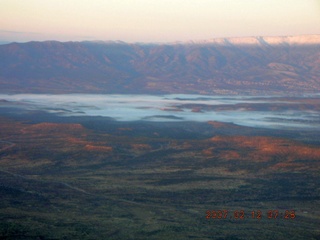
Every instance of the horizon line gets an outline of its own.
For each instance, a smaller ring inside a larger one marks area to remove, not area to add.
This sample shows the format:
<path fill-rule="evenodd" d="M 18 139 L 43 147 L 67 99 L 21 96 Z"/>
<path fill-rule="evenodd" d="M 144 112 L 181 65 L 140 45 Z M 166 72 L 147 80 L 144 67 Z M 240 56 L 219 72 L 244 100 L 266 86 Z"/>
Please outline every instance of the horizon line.
<path fill-rule="evenodd" d="M 99 43 L 112 44 L 153 44 L 157 45 L 168 44 L 199 44 L 222 43 L 226 43 L 226 40 L 254 39 L 275 38 L 285 38 L 308 37 L 314 37 L 319 38 L 317 42 L 320 43 L 320 33 L 316 34 L 308 34 L 286 35 L 256 35 L 236 37 L 216 37 L 205 39 L 195 40 L 189 39 L 191 40 L 184 40 L 166 41 L 168 42 L 162 41 L 141 41 L 129 42 L 121 40 L 103 40 L 99 39 L 91 40 L 76 40 L 78 41 L 68 40 L 64 41 L 54 39 L 42 40 L 14 41 L 0 40 L 0 45 L 10 44 L 15 43 L 22 43 L 43 42 L 41 43 L 48 42 L 71 43 L 94 42 Z M 249 44 L 251 43 L 246 43 Z"/>

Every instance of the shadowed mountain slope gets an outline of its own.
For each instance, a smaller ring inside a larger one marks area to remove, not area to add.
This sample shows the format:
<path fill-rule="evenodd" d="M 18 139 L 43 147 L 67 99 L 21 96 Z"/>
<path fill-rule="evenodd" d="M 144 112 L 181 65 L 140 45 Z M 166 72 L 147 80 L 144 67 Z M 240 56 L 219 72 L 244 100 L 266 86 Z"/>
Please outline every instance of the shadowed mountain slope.
<path fill-rule="evenodd" d="M 65 93 L 72 92 L 95 93 L 187 93 L 216 94 L 266 94 L 308 92 L 318 92 L 320 88 L 320 35 L 292 37 L 269 37 L 220 39 L 198 42 L 162 44 L 129 44 L 121 42 L 59 42 L 53 41 L 41 42 L 13 43 L 0 46 L 0 76 L 1 92 Z"/>

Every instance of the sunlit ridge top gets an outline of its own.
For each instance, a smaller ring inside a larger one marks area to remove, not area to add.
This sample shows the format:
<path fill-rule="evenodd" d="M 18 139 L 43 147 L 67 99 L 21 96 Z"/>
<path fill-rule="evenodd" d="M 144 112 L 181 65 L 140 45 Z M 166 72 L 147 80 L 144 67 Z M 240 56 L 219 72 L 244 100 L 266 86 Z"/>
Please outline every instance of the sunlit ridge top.
<path fill-rule="evenodd" d="M 227 45 L 231 44 L 246 45 L 260 45 L 258 44 L 267 45 L 273 45 L 290 44 L 288 45 L 297 44 L 320 44 L 320 35 L 298 35 L 296 36 L 266 36 L 248 37 L 244 37 L 222 38 L 215 38 L 207 40 L 193 41 L 187 42 L 190 44 L 216 44 Z"/>

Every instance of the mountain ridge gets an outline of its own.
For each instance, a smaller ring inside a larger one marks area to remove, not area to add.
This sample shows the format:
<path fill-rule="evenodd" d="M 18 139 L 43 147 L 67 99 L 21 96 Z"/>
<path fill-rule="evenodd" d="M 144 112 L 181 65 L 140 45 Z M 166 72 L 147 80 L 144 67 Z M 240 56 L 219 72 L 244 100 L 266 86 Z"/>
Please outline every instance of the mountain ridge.
<path fill-rule="evenodd" d="M 5 93 L 70 93 L 74 92 L 93 93 L 144 93 L 148 94 L 171 93 L 226 94 L 268 94 L 312 92 L 320 92 L 320 35 L 308 35 L 307 36 L 222 38 L 213 41 L 163 44 L 147 43 L 128 43 L 116 41 L 100 42 L 95 41 L 73 42 L 48 41 L 42 42 L 13 43 L 0 46 L 0 92 Z"/>
<path fill-rule="evenodd" d="M 273 44 L 320 44 L 320 34 L 306 34 L 302 35 L 298 35 L 276 36 L 257 36 L 235 37 L 219 37 L 206 39 L 196 40 L 177 41 L 169 42 L 128 42 L 120 40 L 94 40 L 72 41 L 64 41 L 52 40 L 38 41 L 16 42 L 0 41 L 1 45 L 15 44 L 36 43 L 54 42 L 63 43 L 88 43 L 111 44 L 139 45 L 165 45 L 188 44 L 249 44 L 256 44 L 260 43 L 272 45 Z"/>
<path fill-rule="evenodd" d="M 315 35 L 306 35 L 284 36 L 272 36 L 242 37 L 220 38 L 215 38 L 207 40 L 200 41 L 199 43 L 206 43 L 211 44 L 209 43 L 222 44 L 247 44 L 251 45 L 252 44 L 271 45 L 288 44 L 286 45 L 301 44 L 320 44 L 320 35 L 319 35 L 313 34 Z"/>

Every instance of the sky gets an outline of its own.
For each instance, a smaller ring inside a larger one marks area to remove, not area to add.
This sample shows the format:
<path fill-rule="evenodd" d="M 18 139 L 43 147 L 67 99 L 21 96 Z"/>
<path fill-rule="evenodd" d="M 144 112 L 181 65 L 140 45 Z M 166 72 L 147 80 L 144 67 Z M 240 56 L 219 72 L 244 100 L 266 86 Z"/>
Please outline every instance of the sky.
<path fill-rule="evenodd" d="M 197 40 L 201 40 L 224 37 L 265 36 L 280 36 L 291 35 L 320 34 L 320 0 L 0 0 L 0 42 L 9 42 L 14 41 L 18 42 L 56 40 L 61 41 L 106 40 L 118 40 L 128 42 L 167 42 Z"/>

